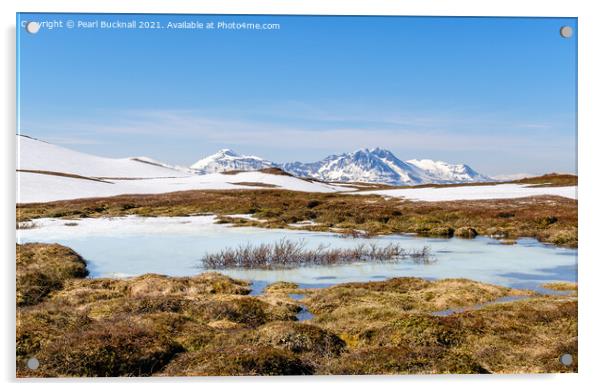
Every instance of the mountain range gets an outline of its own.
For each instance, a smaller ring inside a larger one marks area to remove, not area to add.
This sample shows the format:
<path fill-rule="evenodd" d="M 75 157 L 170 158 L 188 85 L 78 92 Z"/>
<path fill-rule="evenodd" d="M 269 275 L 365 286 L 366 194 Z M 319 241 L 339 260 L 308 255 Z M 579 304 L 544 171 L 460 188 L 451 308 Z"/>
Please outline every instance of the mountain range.
<path fill-rule="evenodd" d="M 255 156 L 240 155 L 230 149 L 223 149 L 194 163 L 190 169 L 199 174 L 206 174 L 231 171 L 253 171 L 268 168 L 279 168 L 288 173 L 298 177 L 312 178 L 328 182 L 355 182 L 378 183 L 393 185 L 415 185 L 431 183 L 443 184 L 448 183 L 464 183 L 494 181 L 489 177 L 479 173 L 465 164 L 452 164 L 445 162 L 426 159 L 402 161 L 391 152 L 385 149 L 376 148 L 372 149 L 361 149 L 354 152 L 328 156 L 320 161 L 309 163 L 295 162 L 280 164 Z"/>
<path fill-rule="evenodd" d="M 447 183 L 468 183 L 490 180 L 465 165 L 428 160 L 413 160 L 401 161 L 390 152 L 382 149 L 364 149 L 349 153 L 333 155 L 314 163 L 302 163 L 298 162 L 279 164 L 254 156 L 241 156 L 230 150 L 224 150 L 200 160 L 191 167 L 184 167 L 166 163 L 145 156 L 117 158 L 99 156 L 73 150 L 24 135 L 17 135 L 18 158 L 16 163 L 17 203 L 48 202 L 52 201 L 125 195 L 158 194 L 186 191 L 270 189 L 318 193 L 379 194 L 388 197 L 433 201 L 473 199 L 502 199 L 542 195 L 555 195 L 576 199 L 576 186 L 548 187 L 532 187 L 527 184 L 508 184 L 435 188 L 430 186 L 386 189 L 367 187 L 358 183 L 340 183 L 345 182 L 378 182 L 394 184 Z"/>

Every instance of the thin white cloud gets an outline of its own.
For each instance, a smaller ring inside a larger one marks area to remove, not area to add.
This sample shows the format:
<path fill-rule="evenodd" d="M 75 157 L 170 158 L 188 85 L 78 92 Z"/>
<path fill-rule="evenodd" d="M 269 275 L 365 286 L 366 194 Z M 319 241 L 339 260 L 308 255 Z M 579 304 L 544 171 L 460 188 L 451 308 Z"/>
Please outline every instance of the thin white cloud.
<path fill-rule="evenodd" d="M 346 150 L 368 146 L 379 146 L 395 149 L 468 150 L 473 149 L 485 150 L 505 148 L 519 148 L 531 144 L 547 145 L 554 144 L 553 140 L 545 139 L 539 134 L 523 134 L 520 138 L 510 137 L 499 130 L 500 124 L 489 125 L 491 129 L 482 124 L 478 133 L 456 131 L 447 129 L 442 119 L 419 117 L 413 120 L 408 117 L 393 117 L 377 120 L 363 118 L 370 124 L 356 127 L 350 126 L 343 126 L 319 129 L 303 127 L 302 124 L 290 125 L 281 125 L 265 121 L 209 117 L 194 111 L 174 110 L 142 110 L 137 111 L 126 111 L 101 118 L 86 120 L 72 120 L 68 122 L 34 125 L 29 127 L 44 131 L 52 130 L 58 143 L 69 144 L 100 143 L 99 138 L 115 134 L 144 135 L 193 138 L 226 145 L 233 142 L 238 145 L 310 148 L 337 150 Z M 546 124 L 517 124 L 517 126 L 546 129 Z M 78 137 L 69 136 L 73 132 L 78 132 Z M 352 122 L 347 116 L 346 121 Z"/>
<path fill-rule="evenodd" d="M 207 114 L 197 110 L 128 110 L 81 118 L 72 118 L 67 121 L 48 121 L 26 124 L 31 136 L 66 145 L 107 144 L 98 147 L 86 148 L 88 152 L 112 156 L 148 154 L 161 160 L 184 165 L 191 163 L 219 148 L 230 147 L 241 153 L 253 154 L 278 162 L 298 160 L 306 162 L 319 160 L 330 154 L 348 152 L 362 148 L 381 147 L 390 150 L 402 159 L 425 158 L 445 160 L 454 163 L 466 163 L 486 174 L 496 174 L 502 170 L 544 172 L 559 170 L 573 170 L 576 151 L 575 139 L 570 132 L 559 132 L 551 137 L 552 129 L 542 122 L 528 121 L 517 122 L 499 121 L 493 115 L 462 119 L 455 116 L 418 115 L 414 118 L 407 114 L 393 113 L 379 117 L 361 113 L 345 116 L 333 113 L 326 122 L 316 114 L 313 120 L 319 122 L 321 127 L 302 121 L 286 120 L 286 112 L 281 122 L 260 116 L 249 118 L 239 112 L 234 114 L 222 113 Z"/>

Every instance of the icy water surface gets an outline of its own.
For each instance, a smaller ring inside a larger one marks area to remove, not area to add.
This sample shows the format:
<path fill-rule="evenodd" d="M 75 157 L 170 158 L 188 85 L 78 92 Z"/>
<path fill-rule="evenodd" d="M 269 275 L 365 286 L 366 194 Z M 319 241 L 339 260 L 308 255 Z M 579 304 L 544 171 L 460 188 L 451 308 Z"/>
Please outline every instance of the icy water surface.
<path fill-rule="evenodd" d="M 373 281 L 402 276 L 413 276 L 431 279 L 454 278 L 466 278 L 510 287 L 536 289 L 543 283 L 555 281 L 577 281 L 577 251 L 542 244 L 532 239 L 522 239 L 515 245 L 502 245 L 494 239 L 480 237 L 471 240 L 422 238 L 408 235 L 392 235 L 366 239 L 343 238 L 336 234 L 288 230 L 271 230 L 246 227 L 237 228 L 215 224 L 213 216 L 162 218 L 129 217 L 120 218 L 86 219 L 73 221 L 54 219 L 40 219 L 35 222 L 36 228 L 19 230 L 17 239 L 19 243 L 34 242 L 59 243 L 72 248 L 86 259 L 92 277 L 121 277 L 152 273 L 180 276 L 194 275 L 205 270 L 200 267 L 200 260 L 205 253 L 248 243 L 254 244 L 269 243 L 285 238 L 292 240 L 302 240 L 310 247 L 326 244 L 332 248 L 353 247 L 359 242 L 383 244 L 395 242 L 407 249 L 419 249 L 428 245 L 437 261 L 432 264 L 416 264 L 409 260 L 390 263 L 362 263 L 334 266 L 303 267 L 283 270 L 229 269 L 218 271 L 233 277 L 251 280 L 258 294 L 266 284 L 276 281 L 291 281 L 311 288 L 346 282 Z"/>

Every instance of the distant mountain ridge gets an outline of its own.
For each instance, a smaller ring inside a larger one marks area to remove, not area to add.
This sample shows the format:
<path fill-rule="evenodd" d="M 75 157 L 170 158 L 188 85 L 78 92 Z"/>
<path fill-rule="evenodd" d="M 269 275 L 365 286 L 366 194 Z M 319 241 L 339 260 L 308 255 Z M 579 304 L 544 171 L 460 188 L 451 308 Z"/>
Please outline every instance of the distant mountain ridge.
<path fill-rule="evenodd" d="M 216 153 L 200 160 L 190 166 L 191 169 L 200 174 L 207 174 L 228 171 L 254 171 L 277 166 L 273 163 L 255 156 L 246 156 L 240 155 L 230 149 L 221 149 Z"/>
<path fill-rule="evenodd" d="M 200 160 L 193 164 L 190 168 L 199 174 L 205 174 L 235 170 L 244 171 L 250 171 L 273 167 L 279 168 L 298 177 L 307 177 L 329 182 L 358 182 L 377 183 L 393 185 L 414 185 L 430 183 L 464 183 L 494 181 L 487 176 L 479 173 L 466 164 L 452 164 L 445 162 L 425 159 L 402 161 L 391 152 L 385 149 L 376 148 L 372 149 L 361 149 L 353 152 L 329 156 L 319 161 L 310 163 L 295 162 L 280 164 L 269 161 L 256 156 L 248 156 L 240 155 L 229 149 L 223 149 L 214 154 Z"/>

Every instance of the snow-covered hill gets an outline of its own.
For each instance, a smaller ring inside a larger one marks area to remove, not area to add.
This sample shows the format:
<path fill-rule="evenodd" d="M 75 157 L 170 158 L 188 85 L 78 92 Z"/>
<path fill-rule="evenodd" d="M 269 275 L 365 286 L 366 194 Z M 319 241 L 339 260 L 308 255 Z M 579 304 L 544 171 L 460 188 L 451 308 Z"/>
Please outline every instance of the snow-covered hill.
<path fill-rule="evenodd" d="M 230 149 L 222 149 L 216 153 L 200 160 L 189 167 L 200 174 L 206 174 L 233 171 L 254 171 L 275 166 L 275 164 L 271 162 L 255 156 L 248 156 L 240 155 Z"/>
<path fill-rule="evenodd" d="M 200 175 L 190 169 L 171 166 L 148 157 L 115 159 L 105 158 L 78 152 L 24 136 L 18 136 L 17 187 L 17 203 L 42 202 L 81 198 L 102 197 L 126 194 L 153 194 L 189 190 L 220 190 L 266 188 L 311 192 L 332 192 L 350 190 L 346 187 L 340 187 L 284 175 L 277 175 L 255 171 L 226 174 L 217 173 Z"/>
<path fill-rule="evenodd" d="M 149 157 L 143 156 L 137 157 L 132 157 L 128 159 L 143 163 L 152 165 L 182 172 L 189 174 L 196 174 L 196 171 L 190 168 L 177 165 L 173 165 L 159 161 L 155 159 Z"/>
<path fill-rule="evenodd" d="M 525 173 L 515 173 L 513 174 L 501 174 L 493 176 L 492 177 L 494 180 L 499 181 L 511 181 L 523 179 L 538 176 L 537 174 Z"/>
<path fill-rule="evenodd" d="M 143 161 L 136 158 L 124 158 L 118 159 L 101 157 L 75 151 L 26 136 L 17 136 L 17 148 L 18 152 L 17 169 L 29 171 L 42 171 L 76 175 L 94 178 L 145 178 L 178 177 L 188 176 L 189 174 L 156 161 L 152 163 Z"/>
<path fill-rule="evenodd" d="M 351 193 L 356 195 L 375 194 L 388 198 L 399 198 L 417 201 L 426 201 L 430 202 L 443 201 L 472 200 L 499 199 L 510 199 L 545 195 L 550 196 L 557 196 L 574 199 L 577 199 L 577 186 L 549 187 L 532 187 L 527 184 L 494 184 L 492 185 L 486 185 L 447 187 L 420 187 L 370 191 L 362 191 Z"/>
<path fill-rule="evenodd" d="M 463 183 L 492 181 L 492 179 L 475 171 L 470 167 L 464 164 L 452 164 L 440 161 L 426 160 L 413 160 L 403 161 L 387 150 L 376 148 L 374 149 L 363 149 L 350 153 L 329 156 L 321 161 L 312 163 L 302 163 L 298 162 L 283 164 L 283 169 L 298 176 L 316 178 L 324 181 L 341 182 L 359 182 L 380 183 L 392 185 L 414 185 L 432 183 L 440 184 L 445 183 Z"/>
<path fill-rule="evenodd" d="M 329 185 L 317 182 L 307 181 L 289 176 L 267 174 L 256 172 L 243 172 L 232 175 L 218 173 L 203 175 L 192 175 L 187 177 L 128 180 L 95 181 L 87 179 L 26 172 L 17 172 L 17 203 L 45 202 L 81 198 L 106 197 L 127 194 L 156 194 L 180 191 L 193 190 L 277 189 L 283 189 L 306 192 L 326 192 L 349 191 L 349 188 Z"/>

